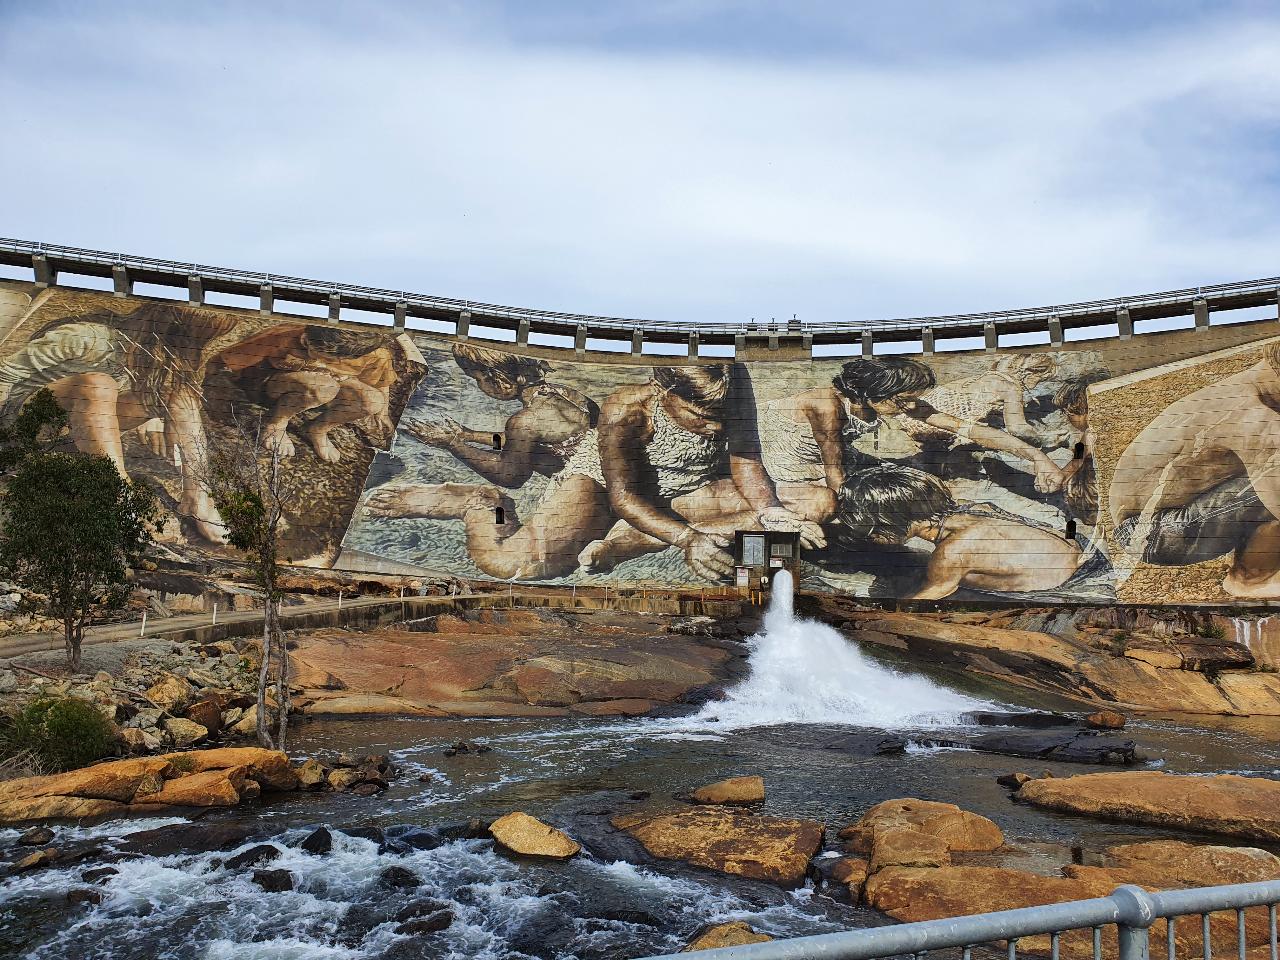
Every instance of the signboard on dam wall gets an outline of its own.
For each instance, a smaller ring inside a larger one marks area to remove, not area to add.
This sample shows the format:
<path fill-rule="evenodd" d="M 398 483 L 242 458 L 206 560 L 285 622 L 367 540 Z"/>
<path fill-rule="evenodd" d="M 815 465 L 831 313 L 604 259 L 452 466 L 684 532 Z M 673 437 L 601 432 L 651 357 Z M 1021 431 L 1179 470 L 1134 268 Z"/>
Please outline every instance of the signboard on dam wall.
<path fill-rule="evenodd" d="M 78 448 L 113 457 L 126 474 L 155 484 L 169 510 L 161 547 L 181 557 L 227 556 L 216 510 L 199 486 L 201 456 L 249 419 L 280 445 L 296 495 L 286 549 L 297 564 L 447 572 L 458 576 L 559 584 L 626 581 L 689 585 L 733 582 L 744 530 L 798 533 L 803 586 L 871 597 L 1044 602 L 1239 603 L 1280 599 L 1280 343 L 1271 324 L 1252 324 L 996 352 L 741 362 L 582 354 L 95 292 L 7 283 L 0 287 L 0 416 L 12 417 L 39 388 L 49 387 L 68 411 Z"/>

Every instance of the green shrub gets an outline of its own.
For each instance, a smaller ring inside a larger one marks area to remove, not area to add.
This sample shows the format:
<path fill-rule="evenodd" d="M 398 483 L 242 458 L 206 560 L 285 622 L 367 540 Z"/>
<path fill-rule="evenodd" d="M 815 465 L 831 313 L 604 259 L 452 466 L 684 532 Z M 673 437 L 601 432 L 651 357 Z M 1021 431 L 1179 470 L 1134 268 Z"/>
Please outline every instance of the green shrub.
<path fill-rule="evenodd" d="M 1220 640 L 1225 638 L 1225 632 L 1223 627 L 1211 621 L 1207 621 L 1196 630 L 1196 634 L 1203 638 Z"/>
<path fill-rule="evenodd" d="M 27 752 L 39 757 L 44 766 L 60 771 L 81 767 L 110 755 L 115 749 L 115 727 L 93 705 L 74 698 L 38 700 L 26 706 L 14 716 L 5 737 L 4 753 L 9 756 Z"/>

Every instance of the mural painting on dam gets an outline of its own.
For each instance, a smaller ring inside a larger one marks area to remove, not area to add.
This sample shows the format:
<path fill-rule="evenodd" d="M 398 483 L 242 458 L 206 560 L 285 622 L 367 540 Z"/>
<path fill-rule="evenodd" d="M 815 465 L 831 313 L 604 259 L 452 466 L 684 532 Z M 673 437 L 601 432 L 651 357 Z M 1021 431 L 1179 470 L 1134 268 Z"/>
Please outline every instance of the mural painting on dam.
<path fill-rule="evenodd" d="M 10 416 L 41 387 L 50 387 L 70 413 L 73 438 L 82 449 L 111 455 L 127 474 L 153 482 L 171 512 L 161 544 L 176 557 L 228 556 L 216 510 L 201 490 L 202 453 L 251 421 L 280 443 L 299 505 L 287 519 L 286 551 L 295 563 L 321 567 L 415 569 L 478 578 L 566 584 L 615 581 L 703 584 L 732 582 L 741 531 L 789 532 L 799 544 L 803 585 L 862 596 L 961 600 L 1221 602 L 1280 598 L 1280 486 L 1273 480 L 1280 443 L 1280 347 L 1243 328 L 1155 337 L 1012 352 L 733 362 L 588 357 L 247 311 L 12 284 L 5 291 L 26 291 L 0 342 L 0 415 Z"/>

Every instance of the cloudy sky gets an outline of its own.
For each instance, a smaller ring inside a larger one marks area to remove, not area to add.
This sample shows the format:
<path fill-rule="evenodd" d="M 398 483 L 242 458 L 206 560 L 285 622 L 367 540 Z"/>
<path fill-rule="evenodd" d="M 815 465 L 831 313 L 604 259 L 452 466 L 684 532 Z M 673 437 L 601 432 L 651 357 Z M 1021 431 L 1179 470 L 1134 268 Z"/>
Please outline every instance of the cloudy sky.
<path fill-rule="evenodd" d="M 5 236 L 535 307 L 659 319 L 721 321 L 796 314 L 809 321 L 858 320 L 1037 305 L 1280 274 L 1280 9 L 1273 3 L 1009 0 L 872 3 L 648 0 L 644 2 L 156 3 L 0 2 L 0 107 Z"/>

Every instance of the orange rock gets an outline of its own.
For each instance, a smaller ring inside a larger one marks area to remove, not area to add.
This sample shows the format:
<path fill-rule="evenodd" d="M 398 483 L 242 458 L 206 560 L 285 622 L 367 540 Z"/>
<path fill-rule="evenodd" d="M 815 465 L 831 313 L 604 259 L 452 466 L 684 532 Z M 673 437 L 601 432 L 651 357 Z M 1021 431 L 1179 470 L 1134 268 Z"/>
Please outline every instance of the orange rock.
<path fill-rule="evenodd" d="M 0 822 L 15 822 L 46 817 L 68 817 L 89 816 L 113 812 L 120 806 L 131 802 L 139 792 L 154 792 L 165 775 L 170 772 L 170 764 L 163 758 L 137 758 L 104 763 L 50 776 L 17 779 L 0 784 Z"/>
<path fill-rule="evenodd" d="M 702 804 L 737 805 L 746 805 L 763 802 L 765 798 L 765 786 L 763 778 L 759 776 L 743 776 L 728 779 L 701 787 L 693 791 L 689 797 L 692 802 Z"/>
<path fill-rule="evenodd" d="M 915 867 L 940 867 L 950 865 L 951 861 L 947 842 L 939 838 L 908 827 L 877 829 L 873 835 L 869 873 L 874 874 L 885 868 L 894 866 Z"/>
<path fill-rule="evenodd" d="M 692 952 L 772 941 L 773 938 L 755 930 L 742 920 L 715 925 L 702 931 L 681 952 Z"/>
<path fill-rule="evenodd" d="M 1100 710 L 1088 715 L 1085 719 L 1086 724 L 1095 729 L 1119 730 L 1125 727 L 1126 719 L 1122 713 L 1110 710 Z"/>
<path fill-rule="evenodd" d="M 1280 842 L 1280 782 L 1263 778 L 1226 775 L 1204 777 L 1175 775 L 1152 771 L 1082 774 L 1070 777 L 1032 780 L 1021 787 L 1016 797 L 1045 808 L 1115 820 L 1212 833 L 1268 842 Z"/>
<path fill-rule="evenodd" d="M 858 821 L 841 831 L 839 837 L 852 852 L 872 853 L 874 835 L 878 830 L 902 828 L 912 829 L 943 841 L 948 851 L 990 851 L 999 848 L 1005 842 L 1000 828 L 991 820 L 960 808 L 953 804 L 910 798 L 903 798 L 883 802 L 871 808 Z"/>
<path fill-rule="evenodd" d="M 866 859 L 855 857 L 843 857 L 831 869 L 829 875 L 832 881 L 844 884 L 848 891 L 851 902 L 857 904 L 861 899 L 865 883 L 869 874 L 869 864 Z"/>
<path fill-rule="evenodd" d="M 563 832 L 521 812 L 512 812 L 498 819 L 490 826 L 489 831 L 497 843 L 508 850 L 521 855 L 561 860 L 568 859 L 581 851 L 579 844 Z"/>
<path fill-rule="evenodd" d="M 146 803 L 173 806 L 207 807 L 234 806 L 241 800 L 241 791 L 245 784 L 246 768 L 242 766 L 222 769 L 212 769 L 187 775 L 167 781 L 159 792 L 146 798 Z"/>
<path fill-rule="evenodd" d="M 810 860 L 820 847 L 824 832 L 823 825 L 815 821 L 756 815 L 729 807 L 703 806 L 669 814 L 620 816 L 613 819 L 613 825 L 637 839 L 654 857 L 683 861 L 704 868 L 793 887 L 803 882 Z"/>
<path fill-rule="evenodd" d="M 287 756 L 282 752 L 256 747 L 229 747 L 167 755 L 162 758 L 196 773 L 212 770 L 247 767 L 249 777 L 258 782 L 266 790 L 287 791 L 296 790 L 299 782 Z"/>

